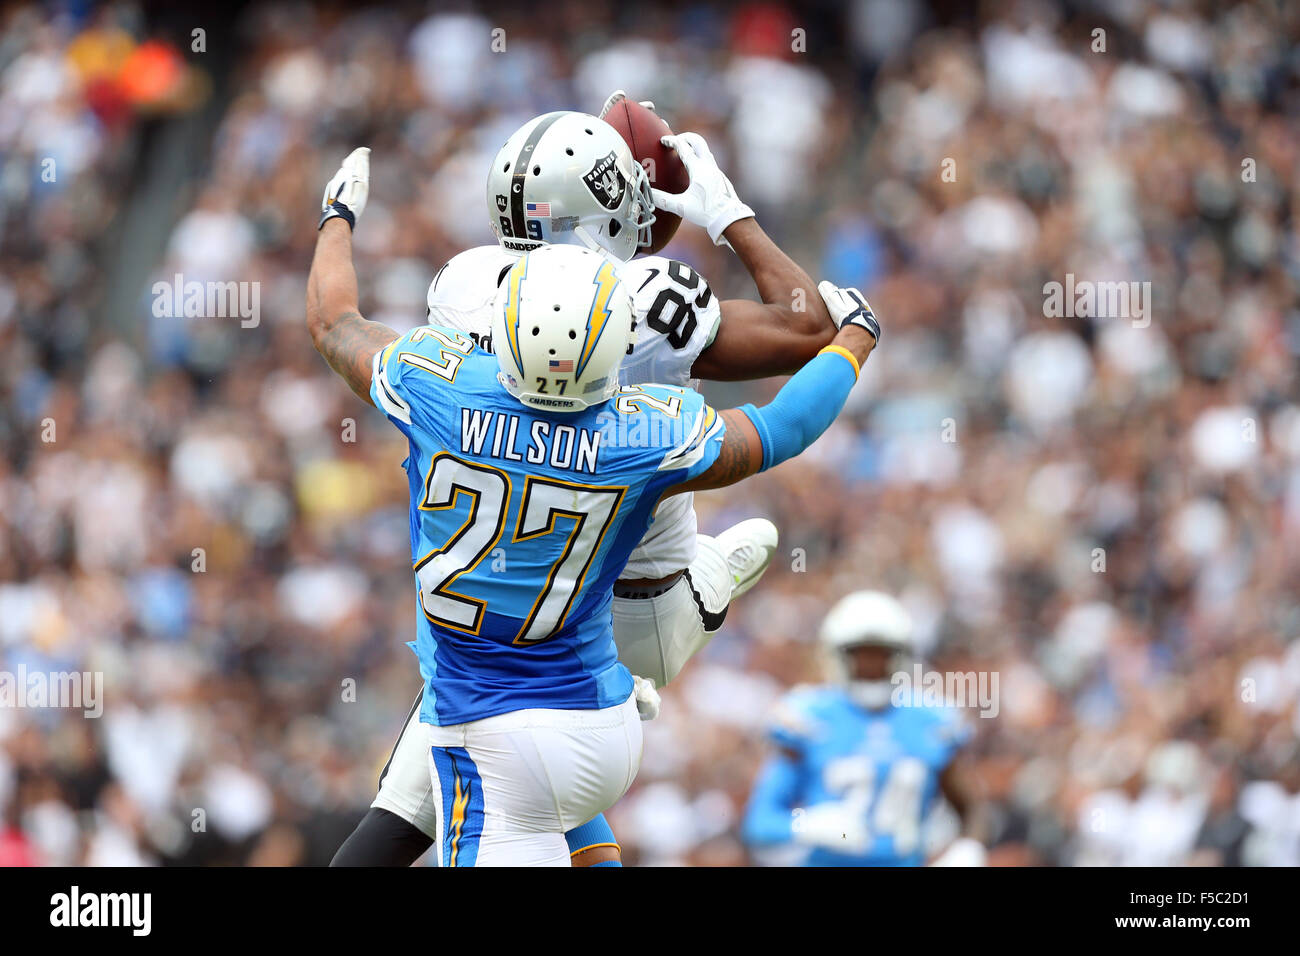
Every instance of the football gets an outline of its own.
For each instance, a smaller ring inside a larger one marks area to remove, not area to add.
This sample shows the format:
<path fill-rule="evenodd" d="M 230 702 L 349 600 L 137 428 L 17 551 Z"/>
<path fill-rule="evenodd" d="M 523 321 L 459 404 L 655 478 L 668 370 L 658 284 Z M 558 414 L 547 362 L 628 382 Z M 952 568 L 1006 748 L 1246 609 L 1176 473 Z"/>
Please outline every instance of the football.
<path fill-rule="evenodd" d="M 660 138 L 673 132 L 667 122 L 654 111 L 625 96 L 612 106 L 604 118 L 623 138 L 628 145 L 634 158 L 645 168 L 652 187 L 671 193 L 681 193 L 689 187 L 690 182 L 687 170 L 675 151 L 662 145 Z M 651 229 L 652 241 L 648 252 L 657 253 L 670 242 L 681 222 L 680 217 L 660 210 L 656 212 L 656 220 Z"/>

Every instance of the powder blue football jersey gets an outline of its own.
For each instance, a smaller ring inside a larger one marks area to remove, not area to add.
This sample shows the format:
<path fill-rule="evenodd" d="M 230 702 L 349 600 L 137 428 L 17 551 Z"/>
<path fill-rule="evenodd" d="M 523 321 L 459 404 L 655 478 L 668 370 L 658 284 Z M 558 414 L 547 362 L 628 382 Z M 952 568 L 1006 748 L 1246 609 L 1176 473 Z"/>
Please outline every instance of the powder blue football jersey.
<path fill-rule="evenodd" d="M 721 418 L 690 388 L 654 385 L 621 388 L 611 400 L 579 412 L 545 412 L 522 405 L 498 382 L 499 362 L 462 331 L 427 324 L 411 330 L 375 357 L 371 399 L 407 437 L 412 561 L 417 584 L 418 631 L 414 647 L 425 683 L 421 719 L 436 725 L 456 724 L 526 708 L 597 709 L 621 703 L 632 693 L 632 677 L 617 659 L 611 620 L 612 586 L 649 525 L 662 492 L 707 470 L 719 454 L 724 428 Z"/>
<path fill-rule="evenodd" d="M 839 685 L 795 689 L 782 700 L 768 734 L 779 750 L 761 770 L 747 809 L 744 830 L 749 841 L 758 845 L 788 842 L 802 809 L 833 801 L 864 815 L 870 842 L 863 853 L 838 852 L 818 847 L 807 853 L 805 866 L 919 866 L 924 862 L 923 825 L 939 792 L 939 777 L 973 733 L 955 708 L 887 706 L 873 711 L 857 705 Z"/>

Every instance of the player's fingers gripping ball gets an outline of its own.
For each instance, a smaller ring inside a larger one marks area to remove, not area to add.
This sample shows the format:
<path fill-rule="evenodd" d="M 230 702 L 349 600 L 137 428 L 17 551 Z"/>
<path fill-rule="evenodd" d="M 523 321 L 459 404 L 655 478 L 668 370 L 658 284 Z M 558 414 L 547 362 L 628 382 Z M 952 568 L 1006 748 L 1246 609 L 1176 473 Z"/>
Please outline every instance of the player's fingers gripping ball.
<path fill-rule="evenodd" d="M 673 133 L 667 122 L 654 111 L 654 104 L 649 101 L 632 101 L 620 90 L 609 96 L 599 116 L 616 130 L 627 145 L 634 159 L 645 171 L 651 186 L 671 194 L 683 193 L 690 185 L 690 177 L 680 156 L 671 148 L 663 143 L 663 137 Z M 664 248 L 673 237 L 682 220 L 679 214 L 657 207 L 649 244 L 645 251 L 653 254 Z"/>
<path fill-rule="evenodd" d="M 754 216 L 753 210 L 740 200 L 730 180 L 721 170 L 703 137 L 695 133 L 663 136 L 661 142 L 675 151 L 687 169 L 691 184 L 683 193 L 675 194 L 652 188 L 652 194 L 656 207 L 677 215 L 706 230 L 715 244 L 723 243 L 722 232 L 736 221 Z"/>

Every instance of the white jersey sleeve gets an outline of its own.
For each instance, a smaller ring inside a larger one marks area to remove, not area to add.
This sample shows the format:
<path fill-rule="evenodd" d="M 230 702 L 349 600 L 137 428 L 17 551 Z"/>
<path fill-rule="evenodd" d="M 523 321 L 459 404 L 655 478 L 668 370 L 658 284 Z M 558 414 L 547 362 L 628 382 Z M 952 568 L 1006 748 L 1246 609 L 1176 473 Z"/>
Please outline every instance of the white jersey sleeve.
<path fill-rule="evenodd" d="M 467 333 L 481 348 L 491 351 L 491 332 L 492 304 L 503 274 L 519 260 L 496 245 L 476 247 L 456 255 L 439 270 L 428 292 L 426 322 Z"/>
<path fill-rule="evenodd" d="M 691 369 L 699 355 L 714 340 L 721 317 L 719 300 L 703 277 L 685 263 L 657 256 L 634 259 L 621 268 L 620 276 L 632 292 L 636 326 L 633 352 L 621 365 L 620 379 L 623 385 L 654 383 L 673 385 L 693 385 Z"/>

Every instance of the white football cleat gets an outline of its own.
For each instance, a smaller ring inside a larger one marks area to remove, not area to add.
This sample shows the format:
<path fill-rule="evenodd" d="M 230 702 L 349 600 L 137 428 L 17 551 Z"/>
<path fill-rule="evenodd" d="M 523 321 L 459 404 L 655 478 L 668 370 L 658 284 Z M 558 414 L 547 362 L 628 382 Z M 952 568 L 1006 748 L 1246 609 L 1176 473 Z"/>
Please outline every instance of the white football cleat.
<path fill-rule="evenodd" d="M 772 522 L 760 517 L 742 521 L 723 531 L 713 540 L 725 556 L 732 578 L 731 600 L 736 599 L 752 588 L 769 566 L 774 558 L 778 541 L 778 530 Z"/>

